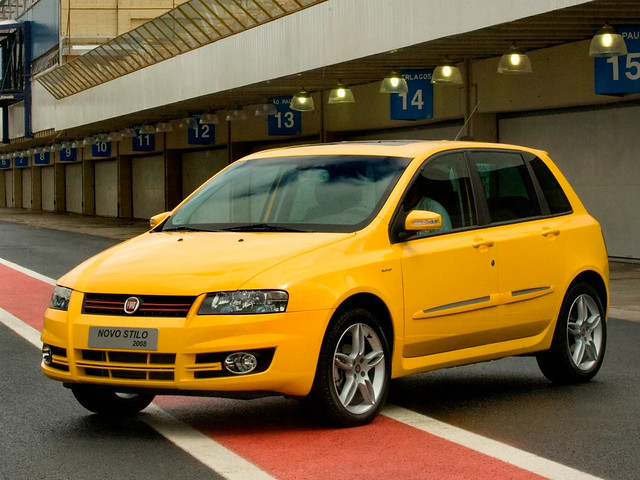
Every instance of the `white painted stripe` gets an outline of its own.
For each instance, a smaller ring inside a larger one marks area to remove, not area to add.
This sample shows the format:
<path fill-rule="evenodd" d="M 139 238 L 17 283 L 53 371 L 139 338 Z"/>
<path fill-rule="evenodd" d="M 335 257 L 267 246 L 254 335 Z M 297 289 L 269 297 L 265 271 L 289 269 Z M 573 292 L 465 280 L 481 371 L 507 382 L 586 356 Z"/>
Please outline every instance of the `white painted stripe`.
<path fill-rule="evenodd" d="M 603 480 L 597 477 L 510 446 L 444 423 L 424 415 L 393 405 L 387 405 L 381 413 L 397 421 L 531 472 L 538 474 L 552 480 Z M 144 412 L 141 418 L 149 425 L 170 441 L 205 465 L 229 480 L 244 480 L 248 478 L 259 480 L 276 480 L 251 463 L 221 445 L 201 432 L 180 421 L 156 405 L 152 403 Z M 8 312 L 0 308 L 0 322 L 39 348 L 41 344 L 39 332 Z M 54 280 L 0 258 L 2 264 L 50 284 L 55 285 Z"/>
<path fill-rule="evenodd" d="M 37 347 L 42 348 L 42 343 L 40 339 L 40 332 L 5 310 L 0 307 L 0 322 Z"/>
<path fill-rule="evenodd" d="M 602 480 L 600 478 L 552 461 L 494 440 L 479 435 L 439 421 L 424 415 L 393 405 L 387 405 L 383 410 L 383 414 L 395 420 L 444 439 L 471 449 L 547 478 L 551 480 Z"/>
<path fill-rule="evenodd" d="M 249 478 L 257 480 L 276 480 L 274 478 L 243 458 L 232 452 L 201 432 L 178 420 L 156 405 L 152 403 L 141 417 L 146 423 L 170 441 L 205 465 L 229 480 L 245 480 Z M 0 307 L 0 322 L 37 347 L 41 348 L 40 332 Z M 55 285 L 55 280 L 0 258 L 1 264 L 49 284 Z"/>
<path fill-rule="evenodd" d="M 40 280 L 51 285 L 56 285 L 56 280 L 21 266 L 4 259 L 0 257 L 0 263 L 8 267 L 25 274 L 30 276 L 35 279 Z"/>
<path fill-rule="evenodd" d="M 260 469 L 240 456 L 229 450 L 201 432 L 183 423 L 156 405 L 152 403 L 141 416 L 142 420 L 161 434 L 170 441 L 205 465 L 229 480 L 274 480 L 276 479 Z"/>

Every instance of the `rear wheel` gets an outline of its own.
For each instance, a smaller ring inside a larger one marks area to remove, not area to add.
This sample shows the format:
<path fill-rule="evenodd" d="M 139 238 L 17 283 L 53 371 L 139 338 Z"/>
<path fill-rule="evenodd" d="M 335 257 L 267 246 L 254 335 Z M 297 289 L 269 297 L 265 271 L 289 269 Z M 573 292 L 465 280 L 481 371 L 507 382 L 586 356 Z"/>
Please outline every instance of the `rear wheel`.
<path fill-rule="evenodd" d="M 320 416 L 323 421 L 333 425 L 349 427 L 363 425 L 372 421 L 379 413 L 386 400 L 389 387 L 390 371 L 390 358 L 387 340 L 377 318 L 370 311 L 360 308 L 353 308 L 343 312 L 330 326 L 325 337 L 320 354 L 315 381 L 307 402 Z"/>
<path fill-rule="evenodd" d="M 81 387 L 72 387 L 73 394 L 79 403 L 85 408 L 90 411 L 101 415 L 114 416 L 131 416 L 136 414 L 148 406 L 154 400 L 154 395 L 148 394 L 143 394 L 123 393 L 101 388 Z"/>
<path fill-rule="evenodd" d="M 603 361 L 606 344 L 606 329 L 605 312 L 602 302 L 594 288 L 590 285 L 585 283 L 579 283 L 572 286 L 567 293 L 563 302 L 550 349 L 537 355 L 538 364 L 542 372 L 549 380 L 559 383 L 573 383 L 586 382 L 595 376 L 599 370 Z"/>

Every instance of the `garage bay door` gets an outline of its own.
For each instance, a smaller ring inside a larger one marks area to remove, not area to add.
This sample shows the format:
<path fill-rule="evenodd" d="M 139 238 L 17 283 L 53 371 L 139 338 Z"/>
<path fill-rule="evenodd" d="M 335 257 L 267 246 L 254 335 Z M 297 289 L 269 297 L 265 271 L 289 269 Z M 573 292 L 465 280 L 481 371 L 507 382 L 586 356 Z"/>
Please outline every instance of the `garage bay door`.
<path fill-rule="evenodd" d="M 500 142 L 521 144 L 547 151 L 577 192 L 588 210 L 601 223 L 610 256 L 626 258 L 640 258 L 640 214 L 640 163 L 637 157 L 640 150 L 640 136 L 638 132 L 638 122 L 640 118 L 640 107 L 632 107 L 534 115 L 499 120 Z"/>

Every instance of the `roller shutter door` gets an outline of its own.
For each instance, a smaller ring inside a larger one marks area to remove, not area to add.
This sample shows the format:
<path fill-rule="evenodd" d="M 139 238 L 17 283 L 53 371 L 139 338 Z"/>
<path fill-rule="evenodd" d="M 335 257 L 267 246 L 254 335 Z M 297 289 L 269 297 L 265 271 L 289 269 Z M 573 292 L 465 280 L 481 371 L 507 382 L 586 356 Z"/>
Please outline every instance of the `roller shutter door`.
<path fill-rule="evenodd" d="M 133 214 L 134 218 L 146 219 L 165 210 L 165 185 L 164 156 L 139 157 L 132 160 L 132 188 Z"/>
<path fill-rule="evenodd" d="M 640 236 L 640 194 L 640 163 L 637 158 L 637 153 L 640 149 L 640 136 L 637 131 L 640 118 L 640 106 L 535 115 L 499 120 L 500 141 L 525 145 L 546 150 L 568 179 L 591 214 L 601 223 L 610 256 L 628 258 L 640 258 L 640 244 L 637 240 Z"/>

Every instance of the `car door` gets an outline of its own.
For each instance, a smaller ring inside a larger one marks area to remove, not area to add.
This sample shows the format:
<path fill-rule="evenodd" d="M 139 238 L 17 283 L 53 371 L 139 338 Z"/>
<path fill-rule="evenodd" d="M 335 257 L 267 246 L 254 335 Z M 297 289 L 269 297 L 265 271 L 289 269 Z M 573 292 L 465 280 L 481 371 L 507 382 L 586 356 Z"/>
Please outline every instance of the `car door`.
<path fill-rule="evenodd" d="M 471 186 L 471 181 L 463 151 L 441 155 L 426 162 L 407 190 L 398 216 L 401 220 L 417 205 L 433 204 L 416 197 L 427 197 L 438 202 L 447 213 L 451 223 L 450 230 L 442 229 L 405 238 L 401 234 L 395 246 L 401 251 L 405 309 L 405 330 L 404 357 L 417 357 L 466 348 L 487 342 L 487 332 L 493 331 L 495 319 L 492 306 L 497 290 L 497 270 L 495 266 L 496 251 L 494 242 L 485 231 L 477 229 L 478 221 Z"/>
<path fill-rule="evenodd" d="M 537 177 L 545 175 L 544 168 L 552 178 L 545 177 L 542 183 L 553 182 L 553 176 L 539 158 L 535 160 L 536 169 L 540 172 L 536 177 L 531 166 L 532 159 L 519 151 L 469 151 L 470 160 L 479 172 L 491 226 L 486 229 L 486 234 L 492 238 L 498 247 L 496 262 L 498 274 L 498 291 L 499 307 L 497 311 L 499 323 L 496 340 L 503 341 L 534 336 L 543 332 L 553 319 L 563 294 L 558 287 L 563 276 L 566 244 L 562 232 L 567 222 L 567 216 L 552 214 Z M 559 209 L 571 210 L 567 200 L 564 206 Z M 560 186 L 556 194 L 563 196 Z"/>

